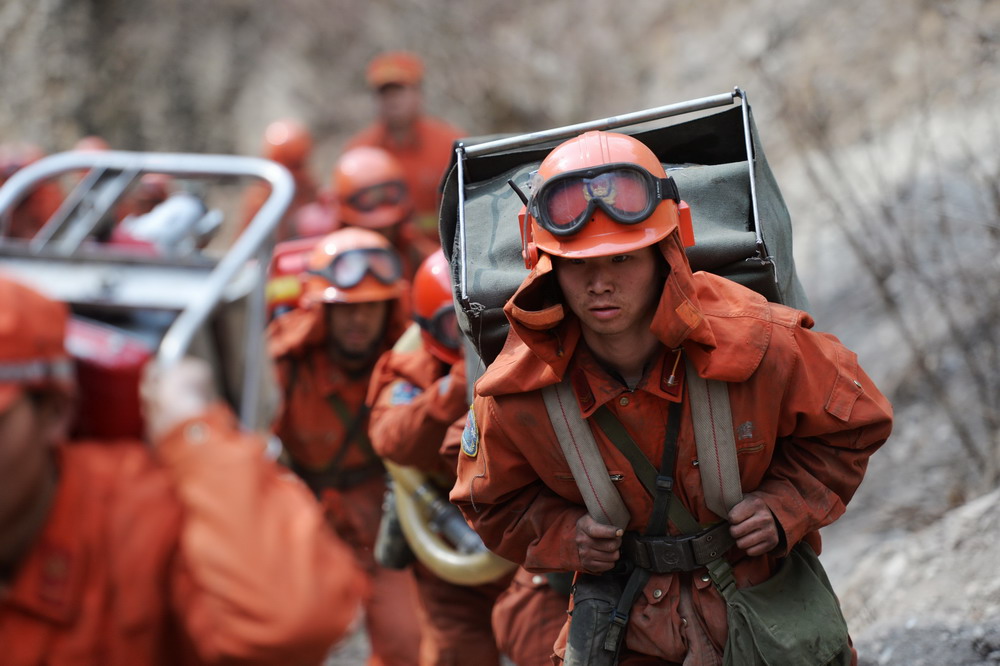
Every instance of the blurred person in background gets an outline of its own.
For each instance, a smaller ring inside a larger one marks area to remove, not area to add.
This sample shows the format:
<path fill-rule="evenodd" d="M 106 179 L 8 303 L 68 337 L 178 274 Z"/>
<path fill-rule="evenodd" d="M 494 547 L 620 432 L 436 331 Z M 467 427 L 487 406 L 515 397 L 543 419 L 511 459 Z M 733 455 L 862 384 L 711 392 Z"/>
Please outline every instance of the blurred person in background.
<path fill-rule="evenodd" d="M 264 158 L 277 162 L 289 170 L 294 180 L 295 192 L 292 202 L 275 231 L 275 241 L 279 242 L 300 236 L 295 224 L 295 218 L 303 207 L 316 202 L 318 198 L 317 186 L 310 167 L 313 149 L 313 139 L 310 131 L 302 122 L 288 117 L 271 122 L 265 129 L 261 154 Z M 240 233 L 247 227 L 270 195 L 270 185 L 256 180 L 247 189 L 242 203 Z"/>
<path fill-rule="evenodd" d="M 353 547 L 356 559 L 371 580 L 371 591 L 363 603 L 373 665 L 396 666 L 416 664 L 420 641 L 414 581 L 411 572 L 385 568 L 375 563 L 374 546 L 382 513 L 382 501 L 386 489 L 385 470 L 368 437 L 369 413 L 365 400 L 372 371 L 379 356 L 392 346 L 407 324 L 407 282 L 403 279 L 401 261 L 389 242 L 374 230 L 350 227 L 333 232 L 319 240 L 308 263 L 303 291 L 296 308 L 272 320 L 267 331 L 269 353 L 276 363 L 284 399 L 273 429 L 282 442 L 287 465 L 306 482 L 319 500 L 333 529 Z"/>
<path fill-rule="evenodd" d="M 414 318 L 419 326 L 419 339 L 408 333 L 406 349 L 394 348 L 381 357 L 373 374 L 368 400 L 372 410 L 369 433 L 375 452 L 395 464 L 415 469 L 438 487 L 443 499 L 454 482 L 458 450 L 442 455 L 440 450 L 446 433 L 452 423 L 463 418 L 468 409 L 464 363 L 452 295 L 449 268 L 442 251 L 438 249 L 419 266 L 414 279 L 412 294 Z M 498 666 L 500 657 L 490 623 L 491 610 L 497 597 L 507 586 L 512 576 L 503 572 L 498 580 L 480 585 L 459 585 L 442 579 L 418 559 L 412 566 L 417 583 L 422 627 L 421 666 L 447 666 L 453 664 L 476 664 L 480 666 Z M 407 492 L 398 486 L 394 493 Z"/>
<path fill-rule="evenodd" d="M 430 244 L 440 245 L 438 225 L 441 185 L 452 156 L 454 141 L 465 135 L 463 131 L 442 120 L 425 114 L 422 85 L 424 76 L 424 64 L 417 54 L 404 51 L 389 51 L 372 58 L 366 69 L 366 80 L 374 96 L 377 109 L 377 118 L 372 124 L 355 135 L 347 142 L 346 149 L 362 146 L 376 146 L 388 151 L 400 162 L 415 206 L 415 225 L 419 234 Z"/>
<path fill-rule="evenodd" d="M 261 438 L 240 431 L 230 410 L 215 398 L 207 364 L 189 358 L 170 368 L 148 367 L 141 391 L 150 447 L 65 440 L 79 388 L 64 345 L 69 309 L 14 281 L 0 276 L 0 544 L 0 641 L 5 666 L 37 666 L 69 663 L 92 666 L 203 664 L 318 664 L 351 624 L 364 589 L 348 548 L 329 531 L 307 489 L 264 457 Z"/>
<path fill-rule="evenodd" d="M 331 190 L 339 225 L 372 229 L 388 239 L 402 259 L 404 277 L 410 280 L 422 260 L 439 246 L 429 244 L 426 238 L 416 233 L 413 224 L 413 202 L 402 166 L 389 152 L 380 148 L 362 146 L 347 150 L 338 160 L 331 175 Z"/>

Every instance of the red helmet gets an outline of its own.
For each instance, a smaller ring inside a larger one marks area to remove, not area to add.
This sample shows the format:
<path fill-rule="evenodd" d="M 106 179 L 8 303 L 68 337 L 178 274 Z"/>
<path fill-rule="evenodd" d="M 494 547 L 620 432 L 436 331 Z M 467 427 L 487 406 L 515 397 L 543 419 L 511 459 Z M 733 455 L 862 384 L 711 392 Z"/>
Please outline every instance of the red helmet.
<path fill-rule="evenodd" d="M 394 248 L 380 233 L 360 228 L 344 228 L 329 234 L 319 240 L 308 262 L 302 304 L 306 306 L 319 302 L 332 303 L 356 303 L 396 299 L 402 296 L 406 285 L 402 277 L 402 264 Z"/>
<path fill-rule="evenodd" d="M 281 119 L 273 122 L 265 129 L 263 154 L 266 158 L 277 162 L 294 171 L 303 168 L 309 160 L 312 150 L 312 137 L 307 128 L 301 122 L 291 119 Z"/>
<path fill-rule="evenodd" d="M 342 224 L 377 229 L 394 226 L 406 220 L 413 210 L 402 166 L 391 154 L 380 148 L 363 146 L 347 150 L 337 162 L 332 175 L 332 190 L 339 207 Z"/>
<path fill-rule="evenodd" d="M 648 147 L 633 137 L 611 132 L 591 131 L 562 143 L 550 152 L 543 161 L 531 185 L 532 192 L 521 227 L 524 258 L 529 269 L 535 264 L 538 251 L 561 257 L 592 257 L 631 252 L 656 243 L 679 228 L 685 245 L 693 244 L 687 205 L 681 201 L 673 180 L 667 176 L 658 158 Z"/>
<path fill-rule="evenodd" d="M 423 261 L 416 272 L 413 285 L 413 304 L 414 320 L 419 324 L 423 341 L 428 350 L 438 359 L 448 364 L 453 364 L 461 358 L 461 348 L 452 288 L 450 267 L 442 250 L 438 249 Z"/>
<path fill-rule="evenodd" d="M 76 151 L 93 152 L 101 152 L 110 150 L 110 146 L 106 140 L 102 137 L 97 135 L 88 135 L 79 139 L 72 149 Z"/>

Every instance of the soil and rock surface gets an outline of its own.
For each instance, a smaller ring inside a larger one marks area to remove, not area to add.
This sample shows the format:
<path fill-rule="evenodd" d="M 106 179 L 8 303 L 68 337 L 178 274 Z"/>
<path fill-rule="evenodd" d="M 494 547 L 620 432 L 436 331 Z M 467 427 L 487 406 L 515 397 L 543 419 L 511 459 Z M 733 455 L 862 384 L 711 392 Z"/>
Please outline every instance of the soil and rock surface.
<path fill-rule="evenodd" d="M 284 0 L 280 3 L 242 1 L 8 0 L 0 5 L 0 139 L 25 138 L 54 151 L 68 149 L 82 134 L 99 133 L 120 149 L 256 153 L 262 128 L 274 117 L 296 115 L 313 126 L 318 141 L 315 168 L 324 180 L 348 134 L 367 122 L 371 107 L 361 76 L 366 59 L 384 47 L 420 50 L 428 62 L 427 108 L 477 134 L 537 130 L 725 92 L 737 84 L 748 92 L 767 153 L 792 213 L 798 269 L 819 327 L 841 337 L 895 404 L 897 420 L 893 438 L 872 460 L 868 476 L 844 517 L 825 531 L 823 560 L 840 595 L 864 666 L 1000 664 L 1000 579 L 992 568 L 1000 552 L 1000 490 L 996 490 L 999 350 L 996 304 L 1000 302 L 1000 124 L 996 111 L 1000 95 L 1000 4 L 992 0 L 750 0 L 738 4 L 721 0 L 637 0 L 626 4 L 584 0 L 461 4 L 442 0 Z M 365 641 L 356 635 L 331 663 L 362 664 Z"/>

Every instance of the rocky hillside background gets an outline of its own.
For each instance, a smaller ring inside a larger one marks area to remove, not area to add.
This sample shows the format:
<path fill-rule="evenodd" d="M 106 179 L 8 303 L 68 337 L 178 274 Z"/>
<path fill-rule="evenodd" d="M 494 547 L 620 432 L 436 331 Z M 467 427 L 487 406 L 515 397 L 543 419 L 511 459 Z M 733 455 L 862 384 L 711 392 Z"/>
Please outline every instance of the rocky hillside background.
<path fill-rule="evenodd" d="M 1000 3 L 989 0 L 751 0 L 634 0 L 626 4 L 582 0 L 463 2 L 452 0 L 159 0 L 2 0 L 0 9 L 0 142 L 23 138 L 52 151 L 68 149 L 83 134 L 102 134 L 115 148 L 256 154 L 264 126 L 277 116 L 298 116 L 313 128 L 319 143 L 314 168 L 326 177 L 346 137 L 367 122 L 373 109 L 363 81 L 363 66 L 374 53 L 391 47 L 417 50 L 427 60 L 427 108 L 476 134 L 533 131 L 729 91 L 736 84 L 748 92 L 770 161 L 793 215 L 798 268 L 820 328 L 839 334 L 896 404 L 897 423 L 893 438 L 873 460 L 868 477 L 844 518 L 826 531 L 825 561 L 842 597 L 865 664 L 1000 664 L 1000 590 L 991 566 L 1000 545 L 1000 510 L 995 489 L 1000 473 L 1000 346 L 997 311 L 1000 300 L 1000 85 Z"/>

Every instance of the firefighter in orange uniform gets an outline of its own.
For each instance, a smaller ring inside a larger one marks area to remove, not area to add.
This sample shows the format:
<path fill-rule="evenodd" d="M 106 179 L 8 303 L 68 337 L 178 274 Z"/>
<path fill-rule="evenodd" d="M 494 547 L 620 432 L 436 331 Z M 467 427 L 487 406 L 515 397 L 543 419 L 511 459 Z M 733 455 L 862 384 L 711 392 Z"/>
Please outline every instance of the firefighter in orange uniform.
<path fill-rule="evenodd" d="M 368 229 L 344 228 L 320 239 L 310 259 L 302 297 L 297 308 L 273 320 L 268 329 L 269 351 L 276 364 L 286 400 L 274 427 L 293 469 L 310 487 L 322 503 L 330 524 L 354 549 L 356 558 L 371 579 L 371 593 L 364 602 L 373 663 L 391 666 L 416 664 L 420 638 L 416 614 L 416 593 L 411 572 L 384 568 L 376 564 L 373 552 L 386 487 L 384 467 L 368 440 L 368 413 L 364 400 L 377 357 L 393 344 L 407 323 L 406 285 L 398 255 L 384 237 Z"/>
<path fill-rule="evenodd" d="M 337 161 L 331 177 L 331 190 L 338 221 L 342 225 L 372 229 L 383 235 L 392 243 L 403 262 L 404 277 L 411 280 L 422 260 L 440 245 L 429 244 L 426 238 L 415 232 L 413 224 L 413 203 L 402 166 L 389 152 L 380 148 L 363 146 L 347 150 Z"/>
<path fill-rule="evenodd" d="M 310 168 L 313 146 L 312 135 L 302 122 L 292 119 L 280 119 L 269 124 L 264 133 L 262 154 L 265 158 L 282 164 L 290 171 L 295 183 L 295 192 L 294 197 L 286 213 L 275 232 L 275 239 L 278 243 L 301 235 L 296 231 L 295 219 L 300 209 L 316 202 L 318 197 L 317 186 Z M 264 183 L 256 182 L 248 186 L 242 206 L 242 223 L 241 230 L 246 228 L 263 205 L 270 193 L 270 187 Z M 332 222 L 326 228 L 333 229 Z"/>
<path fill-rule="evenodd" d="M 704 565 L 721 542 L 739 588 L 770 578 L 782 558 L 802 540 L 818 552 L 820 528 L 839 518 L 863 477 L 868 457 L 889 437 L 892 407 L 858 365 L 856 356 L 831 335 L 813 331 L 809 314 L 769 302 L 754 292 L 716 275 L 691 271 L 681 239 L 678 191 L 654 154 L 635 138 L 608 132 L 589 132 L 557 146 L 541 163 L 526 210 L 529 236 L 522 240 L 531 272 L 504 308 L 512 327 L 503 351 L 479 381 L 463 435 L 457 482 L 450 496 L 491 549 L 533 571 L 577 571 L 576 585 L 609 581 L 620 559 L 649 578 L 623 606 L 631 615 L 623 629 L 619 664 L 720 664 L 728 630 L 727 607 Z M 660 476 L 653 485 L 612 442 L 623 442 L 620 429 L 591 426 L 598 452 L 630 517 L 624 530 L 589 514 L 544 405 L 540 390 L 565 380 L 583 418 L 611 414 Z M 727 381 L 743 498 L 724 516 L 709 509 L 699 470 L 685 359 L 702 378 Z M 665 507 L 677 502 L 700 524 L 714 526 L 690 540 L 678 540 L 672 512 L 668 528 Z M 604 641 L 574 631 L 570 622 L 555 647 L 560 659 L 588 648 L 570 637 L 581 637 L 603 650 Z M 643 539 L 675 544 L 685 557 L 646 559 Z M 856 660 L 853 650 L 842 644 L 839 664 Z M 717 538 L 711 549 L 693 549 L 708 537 Z"/>
<path fill-rule="evenodd" d="M 420 345 L 412 351 L 389 350 L 379 359 L 369 391 L 369 404 L 373 404 L 370 431 L 372 444 L 379 455 L 397 464 L 415 468 L 446 490 L 454 484 L 457 450 L 446 457 L 439 452 L 448 427 L 468 411 L 465 370 L 451 290 L 449 269 L 443 252 L 439 249 L 420 265 L 415 276 L 412 293 L 414 318 L 420 327 Z M 495 582 L 472 586 L 457 585 L 441 579 L 419 561 L 413 567 L 418 589 L 422 627 L 421 666 L 447 666 L 453 664 L 498 665 L 499 655 L 490 624 L 491 611 L 496 598 L 507 586 L 510 576 L 506 575 Z"/>
<path fill-rule="evenodd" d="M 207 365 L 189 359 L 167 370 L 148 370 L 142 389 L 148 434 L 155 448 L 64 441 L 77 391 L 72 366 L 64 348 L 68 308 L 14 281 L 0 277 L 0 491 L 0 642 L 5 666 L 64 664 L 107 666 L 198 664 L 320 664 L 332 644 L 347 631 L 364 591 L 348 548 L 329 531 L 307 489 L 263 456 L 263 441 L 239 430 L 229 409 L 212 399 Z"/>
<path fill-rule="evenodd" d="M 388 151 L 400 162 L 415 206 L 417 231 L 429 243 L 439 245 L 438 217 L 441 185 L 452 156 L 454 141 L 465 135 L 462 131 L 442 120 L 424 114 L 422 86 L 424 68 L 421 59 L 413 53 L 401 51 L 381 53 L 369 63 L 366 72 L 368 85 L 375 95 L 379 115 L 376 121 L 350 139 L 344 150 L 360 146 L 376 146 Z"/>

